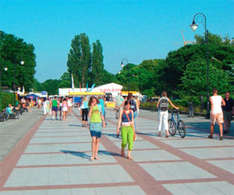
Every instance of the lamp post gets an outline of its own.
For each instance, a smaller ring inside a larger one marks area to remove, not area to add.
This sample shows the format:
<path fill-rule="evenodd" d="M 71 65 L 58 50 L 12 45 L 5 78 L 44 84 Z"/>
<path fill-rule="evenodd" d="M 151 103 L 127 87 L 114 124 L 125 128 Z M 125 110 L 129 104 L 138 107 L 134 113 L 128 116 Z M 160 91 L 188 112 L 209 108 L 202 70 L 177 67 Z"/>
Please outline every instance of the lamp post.
<path fill-rule="evenodd" d="M 206 48 L 205 46 L 206 63 L 207 67 L 206 68 L 206 75 L 207 91 L 207 97 L 206 118 L 209 118 L 209 106 L 210 108 L 209 103 L 209 60 L 207 44 L 208 44 L 208 37 L 207 22 L 206 15 L 200 12 L 198 13 L 197 13 L 193 16 L 193 20 L 191 25 L 190 26 L 193 31 L 196 31 L 198 27 L 198 24 L 196 24 L 196 19 L 198 16 L 202 16 L 204 20 L 204 27 L 205 33 L 204 31 L 205 39 Z"/>
<path fill-rule="evenodd" d="M 122 69 L 123 69 L 126 64 L 128 64 L 128 59 L 127 58 L 123 58 L 121 61 L 121 64 L 120 65 Z"/>
<path fill-rule="evenodd" d="M 2 84 L 1 86 L 2 80 L 2 71 L 0 67 L 0 92 L 2 92 Z M 2 103 L 1 99 L 2 101 L 2 94 L 0 94 L 0 108 L 2 109 L 1 105 Z M 8 69 L 7 67 L 4 67 L 3 70 L 4 71 L 6 72 Z M 1 113 L 1 109 L 0 111 Z"/>
<path fill-rule="evenodd" d="M 24 73 L 23 76 L 23 80 L 22 85 L 22 89 L 21 89 L 24 94 L 24 89 L 25 91 L 24 86 Z M 24 61 L 22 61 L 24 60 L 20 61 L 21 66 L 25 65 L 24 64 Z"/>
<path fill-rule="evenodd" d="M 14 107 L 16 103 L 16 90 L 15 81 L 13 84 L 14 98 Z M 21 67 L 22 66 L 24 65 L 24 61 L 22 59 L 20 62 Z M 15 76 L 16 74 L 16 68 L 15 70 Z"/>

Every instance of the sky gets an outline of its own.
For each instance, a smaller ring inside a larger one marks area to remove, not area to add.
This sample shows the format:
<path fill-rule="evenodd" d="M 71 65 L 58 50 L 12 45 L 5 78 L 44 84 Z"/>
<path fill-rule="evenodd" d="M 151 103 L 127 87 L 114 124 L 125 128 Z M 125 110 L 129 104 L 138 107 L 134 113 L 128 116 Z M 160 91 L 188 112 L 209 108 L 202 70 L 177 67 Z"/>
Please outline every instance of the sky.
<path fill-rule="evenodd" d="M 67 70 L 66 64 L 71 42 L 75 35 L 82 33 L 86 33 L 90 39 L 90 43 L 100 40 L 103 47 L 104 61 L 105 69 L 112 73 L 117 73 L 121 69 L 120 63 L 123 58 L 127 59 L 129 63 L 133 63 L 138 64 L 147 59 L 165 58 L 169 52 L 177 49 L 183 46 L 182 31 L 186 41 L 193 41 L 195 33 L 190 28 L 194 14 L 201 12 L 205 14 L 207 18 L 207 27 L 210 32 L 224 36 L 234 37 L 234 0 L 129 0 L 0 0 L 0 30 L 17 36 L 34 45 L 37 64 L 35 77 L 41 82 L 50 79 L 59 79 L 62 74 Z M 197 20 L 199 27 L 195 34 L 204 34 L 203 18 L 198 16 Z"/>

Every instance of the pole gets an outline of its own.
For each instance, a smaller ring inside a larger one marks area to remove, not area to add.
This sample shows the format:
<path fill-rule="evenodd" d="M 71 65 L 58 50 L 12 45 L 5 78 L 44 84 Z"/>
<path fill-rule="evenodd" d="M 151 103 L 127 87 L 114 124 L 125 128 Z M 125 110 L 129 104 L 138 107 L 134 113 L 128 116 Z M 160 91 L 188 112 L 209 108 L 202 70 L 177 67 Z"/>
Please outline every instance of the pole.
<path fill-rule="evenodd" d="M 207 98 L 206 113 L 206 117 L 207 119 L 210 118 L 210 112 L 209 95 L 209 61 L 208 44 L 208 37 L 207 22 L 206 15 L 200 12 L 198 13 L 196 13 L 193 18 L 193 20 L 194 22 L 196 18 L 199 14 L 200 15 L 204 18 L 204 25 L 205 33 L 204 31 L 205 39 L 205 47 L 206 63 L 206 81 L 207 87 L 206 85 L 207 94 Z"/>
<path fill-rule="evenodd" d="M 2 110 L 2 76 L 1 78 L 2 74 L 1 67 L 0 68 L 0 113 Z"/>
<path fill-rule="evenodd" d="M 206 75 L 207 91 L 207 101 L 206 114 L 206 118 L 209 119 L 210 117 L 210 112 L 209 97 L 209 60 L 208 45 L 208 33 L 206 20 L 206 16 L 203 14 L 201 15 L 204 17 L 204 21 L 205 35 L 205 42 L 206 58 L 206 67 L 207 65 L 206 71 Z"/>

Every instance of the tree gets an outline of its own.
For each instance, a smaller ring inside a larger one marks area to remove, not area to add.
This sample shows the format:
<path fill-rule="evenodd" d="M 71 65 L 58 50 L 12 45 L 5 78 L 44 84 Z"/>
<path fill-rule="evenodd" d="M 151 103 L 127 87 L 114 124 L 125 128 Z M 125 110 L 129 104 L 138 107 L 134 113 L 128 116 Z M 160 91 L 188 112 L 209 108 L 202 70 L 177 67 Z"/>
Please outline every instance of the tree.
<path fill-rule="evenodd" d="M 58 90 L 60 81 L 56 79 L 49 79 L 42 83 L 42 91 L 47 91 L 48 93 L 48 95 L 54 95 L 58 94 Z"/>
<path fill-rule="evenodd" d="M 60 88 L 70 88 L 71 86 L 71 77 L 70 73 L 67 72 L 63 73 L 63 74 L 60 78 L 60 82 L 58 86 Z"/>
<path fill-rule="evenodd" d="M 103 84 L 104 72 L 103 55 L 103 51 L 102 46 L 99 40 L 98 40 L 94 43 L 93 43 L 92 60 L 92 82 L 96 84 L 97 85 Z"/>
<path fill-rule="evenodd" d="M 206 61 L 202 60 L 203 59 L 199 59 L 196 61 L 192 62 L 188 64 L 185 72 L 182 78 L 182 82 L 181 86 L 182 90 L 180 92 L 180 96 L 183 100 L 185 98 L 196 103 L 199 103 L 200 97 L 201 96 L 205 96 L 207 95 L 207 91 L 206 70 Z M 219 91 L 219 93 L 223 93 L 226 91 L 230 90 L 230 86 L 228 82 L 228 73 L 223 70 L 218 68 L 211 64 L 210 63 L 209 70 L 209 90 L 210 92 L 213 88 L 217 88 Z"/>
<path fill-rule="evenodd" d="M 23 86 L 25 87 L 26 91 L 28 91 L 32 88 L 33 84 L 33 80 L 35 72 L 36 61 L 36 57 L 34 53 L 34 46 L 31 44 L 26 43 L 23 39 L 15 37 L 14 35 L 3 33 L 5 32 L 0 32 L 0 51 L 1 67 L 0 65 L 1 72 L 5 66 L 6 67 L 8 68 L 8 71 L 4 73 L 2 77 L 3 85 L 8 86 L 8 87 L 13 89 L 13 83 L 15 86 L 15 88 L 19 87 L 23 88 Z M 24 61 L 23 65 L 19 62 Z"/>
<path fill-rule="evenodd" d="M 90 46 L 88 36 L 84 33 L 79 34 L 81 35 L 76 35 L 72 41 L 70 51 L 68 55 L 68 62 L 67 60 L 68 72 L 74 75 L 75 86 L 79 86 L 79 84 L 83 87 L 85 87 L 85 85 L 88 81 L 88 77 L 90 72 L 91 66 L 91 57 Z"/>

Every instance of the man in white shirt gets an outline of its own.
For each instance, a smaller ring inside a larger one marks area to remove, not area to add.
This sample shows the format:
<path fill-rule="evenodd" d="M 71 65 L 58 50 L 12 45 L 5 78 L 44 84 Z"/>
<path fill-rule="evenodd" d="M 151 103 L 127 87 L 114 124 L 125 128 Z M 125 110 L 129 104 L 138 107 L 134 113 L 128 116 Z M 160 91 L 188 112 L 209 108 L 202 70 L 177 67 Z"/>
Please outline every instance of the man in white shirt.
<path fill-rule="evenodd" d="M 218 95 L 218 91 L 217 89 L 213 89 L 213 97 L 212 95 L 209 99 L 211 104 L 211 111 L 210 116 L 211 122 L 210 131 L 210 135 L 207 137 L 212 139 L 213 137 L 214 127 L 217 120 L 218 126 L 219 124 L 220 136 L 220 140 L 223 140 L 223 124 L 224 120 L 223 119 L 223 115 L 222 106 L 225 106 L 225 102 L 222 97 L 223 96 Z"/>

